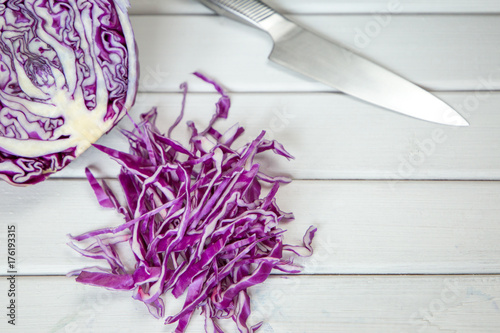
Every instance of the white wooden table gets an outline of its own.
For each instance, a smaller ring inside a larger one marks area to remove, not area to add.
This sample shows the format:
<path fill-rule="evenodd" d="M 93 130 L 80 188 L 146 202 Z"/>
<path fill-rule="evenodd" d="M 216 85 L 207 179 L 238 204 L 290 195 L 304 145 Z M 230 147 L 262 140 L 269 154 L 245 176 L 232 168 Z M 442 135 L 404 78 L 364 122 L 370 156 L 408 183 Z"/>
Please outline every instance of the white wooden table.
<path fill-rule="evenodd" d="M 266 34 L 225 18 L 217 17 L 193 0 L 132 0 L 131 17 L 140 51 L 141 69 L 140 94 L 132 115 L 136 116 L 158 105 L 165 131 L 179 113 L 181 98 L 178 85 L 187 80 L 190 89 L 186 117 L 202 125 L 211 117 L 216 96 L 210 86 L 189 74 L 197 70 L 220 82 L 229 91 L 233 104 L 229 120 L 218 124 L 222 129 L 238 121 L 247 129 L 246 140 L 266 128 L 269 138 L 279 139 L 297 159 L 293 161 L 262 162 L 271 173 L 290 174 L 295 180 L 280 191 L 277 199 L 283 209 L 295 212 L 296 220 L 288 227 L 287 241 L 297 242 L 311 223 L 318 227 L 314 257 L 301 261 L 305 267 L 303 274 L 285 279 L 278 274 L 251 290 L 254 313 L 251 322 L 266 321 L 260 332 L 467 332 L 500 332 L 500 2 L 496 0 L 407 0 L 271 0 L 267 1 L 304 25 L 359 52 L 434 92 L 459 109 L 472 125 L 468 128 L 455 128 L 419 121 L 371 106 L 270 64 L 267 60 L 272 44 Z M 92 148 L 68 168 L 46 182 L 27 188 L 16 188 L 0 183 L 0 332 L 169 332 L 174 329 L 151 317 L 143 304 L 131 299 L 130 294 L 81 285 L 64 276 L 68 271 L 95 264 L 77 254 L 66 245 L 68 233 L 77 234 L 96 228 L 121 224 L 122 220 L 115 212 L 99 208 L 82 171 L 90 165 L 99 177 L 116 178 L 118 166 Z M 9 224 L 17 226 L 16 327 L 7 324 L 8 293 L 6 235 Z M 126 150 L 128 144 L 116 130 L 98 143 Z M 195 317 L 188 332 L 202 332 L 202 319 Z M 186 128 L 180 125 L 173 134 L 182 140 L 188 136 Z M 173 313 L 180 302 L 168 303 L 167 312 Z M 236 332 L 230 323 L 227 332 Z"/>

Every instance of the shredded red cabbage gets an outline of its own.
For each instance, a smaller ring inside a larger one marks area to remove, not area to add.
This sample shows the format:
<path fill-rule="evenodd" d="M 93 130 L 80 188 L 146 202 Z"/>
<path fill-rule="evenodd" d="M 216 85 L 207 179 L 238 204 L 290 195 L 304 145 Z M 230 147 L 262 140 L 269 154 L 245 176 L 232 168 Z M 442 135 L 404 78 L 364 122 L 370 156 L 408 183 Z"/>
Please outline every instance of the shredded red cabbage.
<path fill-rule="evenodd" d="M 236 125 L 221 134 L 213 126 L 216 120 L 227 117 L 231 100 L 216 83 L 199 74 L 194 74 L 214 86 L 221 96 L 216 105 L 216 111 L 207 128 L 200 133 L 192 122 L 187 123 L 192 132 L 189 149 L 160 132 L 155 125 L 156 108 L 141 116 L 142 120 L 133 131 L 123 131 L 130 144 L 130 154 L 102 146 L 94 145 L 122 166 L 118 179 L 126 196 L 126 204 L 122 205 L 104 181 L 100 184 L 88 169 L 86 174 L 101 206 L 116 209 L 125 216 L 125 223 L 117 227 L 93 231 L 71 238 L 75 242 L 91 239 L 95 242 L 83 250 L 70 242 L 71 247 L 86 257 L 106 260 L 110 268 L 91 267 L 69 273 L 77 276 L 77 282 L 119 290 L 132 290 L 134 299 L 142 301 L 156 318 L 164 317 L 164 302 L 161 296 L 169 291 L 175 298 L 187 293 L 183 308 L 179 313 L 166 317 L 166 324 L 177 323 L 176 332 L 184 332 L 194 311 L 199 308 L 206 319 L 206 331 L 223 332 L 218 323 L 219 319 L 232 318 L 240 332 L 255 332 L 262 323 L 249 327 L 247 320 L 251 312 L 248 288 L 265 281 L 273 269 L 289 273 L 298 273 L 301 269 L 290 260 L 302 250 L 312 255 L 311 243 L 317 228 L 310 227 L 304 237 L 303 246 L 283 244 L 283 231 L 278 223 L 293 219 L 293 214 L 281 211 L 276 203 L 275 196 L 281 183 L 290 182 L 288 178 L 266 176 L 254 160 L 255 155 L 270 150 L 289 159 L 293 158 L 278 142 L 266 140 L 263 132 L 254 140 L 237 149 L 230 148 L 232 144 L 243 132 L 243 128 Z M 132 271 L 126 269 L 117 252 L 116 245 L 127 241 L 137 263 Z M 269 183 L 270 191 L 261 198 L 262 183 Z M 290 251 L 290 258 L 284 258 L 284 251 Z M 182 113 L 169 131 L 179 123 Z"/>

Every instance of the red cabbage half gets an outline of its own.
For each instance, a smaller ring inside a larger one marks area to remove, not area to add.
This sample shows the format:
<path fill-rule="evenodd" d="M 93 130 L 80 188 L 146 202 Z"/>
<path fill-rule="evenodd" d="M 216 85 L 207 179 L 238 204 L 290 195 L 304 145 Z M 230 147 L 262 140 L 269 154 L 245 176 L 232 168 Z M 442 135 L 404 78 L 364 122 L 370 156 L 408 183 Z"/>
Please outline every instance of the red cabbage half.
<path fill-rule="evenodd" d="M 305 235 L 302 246 L 283 244 L 284 230 L 280 228 L 279 223 L 294 219 L 293 215 L 280 210 L 274 198 L 281 183 L 290 182 L 287 177 L 273 177 L 266 175 L 254 161 L 255 156 L 269 150 L 287 158 L 293 158 L 278 142 L 266 140 L 263 132 L 254 140 L 237 149 L 231 147 L 233 143 L 244 131 L 237 124 L 222 134 L 213 127 L 215 121 L 228 115 L 230 101 L 219 86 L 201 75 L 196 75 L 213 84 L 222 96 L 216 105 L 216 112 L 207 128 L 200 132 L 192 122 L 188 122 L 191 134 L 189 149 L 162 133 L 155 127 L 156 109 L 142 115 L 142 122 L 131 132 L 124 132 L 130 143 L 130 154 L 95 145 L 122 166 L 119 180 L 127 201 L 122 205 L 104 181 L 100 184 L 88 169 L 87 176 L 101 206 L 116 209 L 125 216 L 125 223 L 115 228 L 96 230 L 72 238 L 70 246 L 86 257 L 108 261 L 109 268 L 92 267 L 69 273 L 77 276 L 77 282 L 118 290 L 132 290 L 134 298 L 144 303 L 156 318 L 164 317 L 164 302 L 161 296 L 168 292 L 177 297 L 186 294 L 185 304 L 179 313 L 166 317 L 166 324 L 178 322 L 176 332 L 184 332 L 194 311 L 199 308 L 206 319 L 206 331 L 223 332 L 218 323 L 218 319 L 233 318 L 240 332 L 254 332 L 262 323 L 250 327 L 247 323 L 250 312 L 250 299 L 247 289 L 266 280 L 274 268 L 289 273 L 297 273 L 301 270 L 289 259 L 301 252 L 312 253 L 311 243 L 316 229 L 311 226 Z M 127 242 L 136 262 L 132 269 L 127 269 L 117 253 L 117 244 Z M 86 240 L 92 243 L 86 248 L 77 247 L 74 243 Z M 268 188 L 265 195 L 260 192 L 265 182 Z M 288 259 L 284 257 L 284 251 L 289 251 Z"/>
<path fill-rule="evenodd" d="M 52 173 L 61 169 L 85 150 L 103 134 L 111 129 L 133 104 L 138 84 L 138 63 L 134 38 L 127 12 L 128 0 L 5 0 L 0 2 L 0 178 L 14 185 L 25 185 L 37 183 L 45 179 Z"/>

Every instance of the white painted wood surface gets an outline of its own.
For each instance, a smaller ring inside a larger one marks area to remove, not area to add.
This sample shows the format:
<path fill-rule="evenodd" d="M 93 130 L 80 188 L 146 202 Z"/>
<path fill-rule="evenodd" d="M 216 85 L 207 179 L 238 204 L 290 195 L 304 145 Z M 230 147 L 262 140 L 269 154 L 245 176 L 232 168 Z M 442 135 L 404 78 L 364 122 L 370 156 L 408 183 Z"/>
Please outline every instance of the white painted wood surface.
<path fill-rule="evenodd" d="M 339 15 L 295 15 L 293 19 L 322 35 L 340 43 L 391 69 L 409 79 L 432 90 L 453 90 L 459 91 L 494 90 L 500 88 L 500 69 L 497 62 L 500 57 L 499 35 L 500 18 L 496 15 L 389 15 L 384 23 L 380 23 L 371 14 L 357 15 Z M 329 87 L 280 68 L 267 59 L 272 47 L 272 40 L 263 32 L 235 21 L 216 16 L 140 15 L 132 18 L 140 50 L 141 68 L 140 91 L 169 92 L 178 91 L 178 82 L 183 82 L 192 71 L 200 70 L 211 76 L 216 75 L 228 90 L 235 92 L 302 92 L 333 91 Z M 211 91 L 210 87 L 196 80 L 191 86 L 192 91 Z"/>
<path fill-rule="evenodd" d="M 466 276 L 366 276 L 295 276 L 286 280 L 275 276 L 251 291 L 254 302 L 254 312 L 249 321 L 253 323 L 266 320 L 260 332 L 271 333 L 322 332 L 361 332 L 394 333 L 421 332 L 496 333 L 500 324 L 498 313 L 498 300 L 500 296 L 500 278 L 488 275 Z M 170 332 L 174 327 L 164 327 L 161 321 L 152 320 L 145 307 L 125 293 L 108 291 L 77 284 L 63 277 L 22 277 L 17 280 L 20 292 L 19 301 L 19 326 L 14 330 L 10 329 L 6 332 L 38 333 L 43 332 L 99 332 L 122 333 L 151 332 Z M 201 316 L 194 316 L 188 332 L 203 332 L 203 321 Z M 172 300 L 167 309 L 173 311 L 181 306 L 178 301 Z M 223 322 L 227 332 L 237 332 L 232 324 Z M 5 289 L 8 285 L 3 278 L 0 282 L 0 288 Z M 35 316 L 37 321 L 29 320 Z"/>
<path fill-rule="evenodd" d="M 286 239 L 292 243 L 299 242 L 305 230 L 312 224 L 319 228 L 316 240 L 317 255 L 312 258 L 299 260 L 305 267 L 306 274 L 454 274 L 495 273 L 500 270 L 500 249 L 497 244 L 500 237 L 499 215 L 500 185 L 496 182 L 473 182 L 453 181 L 447 182 L 425 181 L 297 181 L 282 188 L 279 197 L 280 207 L 295 214 L 297 220 L 285 226 L 288 231 Z M 0 220 L 13 222 L 17 220 L 19 260 L 19 272 L 25 275 L 63 275 L 69 271 L 89 265 L 91 261 L 81 257 L 66 245 L 68 232 L 75 235 L 91 230 L 118 225 L 123 219 L 113 211 L 102 209 L 97 204 L 90 187 L 85 180 L 59 180 L 46 182 L 29 188 L 1 187 L 3 209 L 0 213 Z M 5 272 L 7 268 L 5 260 L 0 263 L 0 271 Z M 0 243 L 5 243 L 5 232 L 1 233 Z"/>
<path fill-rule="evenodd" d="M 295 182 L 283 187 L 277 198 L 283 209 L 293 211 L 297 220 L 288 225 L 287 240 L 298 241 L 309 224 L 318 226 L 314 257 L 299 261 L 306 267 L 303 274 L 285 279 L 278 274 L 250 291 L 254 297 L 253 321 L 266 320 L 260 332 L 464 332 L 498 332 L 500 328 L 500 121 L 500 5 L 499 1 L 409 1 L 369 0 L 362 1 L 298 0 L 267 1 L 310 28 L 357 51 L 432 90 L 460 110 L 472 126 L 457 129 L 416 120 L 370 106 L 272 65 L 266 60 L 272 46 L 269 38 L 258 30 L 215 16 L 193 0 L 132 0 L 131 12 L 141 56 L 141 92 L 133 112 L 134 117 L 156 105 L 165 130 L 177 116 L 180 106 L 179 84 L 187 80 L 190 87 L 186 117 L 204 125 L 211 116 L 216 96 L 210 87 L 189 74 L 198 70 L 216 79 L 229 90 L 233 105 L 228 121 L 217 124 L 221 129 L 239 121 L 247 129 L 246 140 L 266 128 L 269 136 L 282 142 L 296 158 L 293 162 L 261 160 L 272 173 L 291 174 Z M 83 168 L 90 165 L 100 177 L 116 178 L 118 167 L 92 148 L 65 170 L 42 184 L 27 188 L 16 188 L 0 183 L 0 307 L 7 307 L 6 226 L 15 222 L 18 229 L 17 326 L 8 325 L 5 314 L 0 321 L 0 332 L 168 332 L 173 329 L 152 318 L 142 304 L 131 299 L 128 293 L 117 293 L 81 285 L 63 275 L 70 270 L 94 264 L 68 249 L 66 235 L 121 223 L 121 218 L 113 212 L 99 208 L 83 175 Z M 115 129 L 99 143 L 126 150 L 127 144 Z M 196 316 L 188 332 L 202 332 L 202 320 Z M 377 33 L 367 39 L 364 34 L 377 23 L 385 22 Z M 173 134 L 182 141 L 188 136 L 182 123 Z M 387 7 L 399 3 L 401 9 L 387 16 Z M 179 302 L 171 302 L 167 311 L 174 311 Z M 236 332 L 230 324 L 226 331 Z"/>
<path fill-rule="evenodd" d="M 437 94 L 451 104 L 460 109 L 473 126 L 460 129 L 412 119 L 359 101 L 340 93 L 231 93 L 233 107 L 227 122 L 218 124 L 221 129 L 240 121 L 246 128 L 245 140 L 255 137 L 264 129 L 269 137 L 286 143 L 286 147 L 297 159 L 290 161 L 278 159 L 268 168 L 274 173 L 285 172 L 297 179 L 428 179 L 485 180 L 500 179 L 500 130 L 499 93 L 485 93 L 484 98 L 476 100 L 476 92 L 446 92 Z M 156 94 L 139 94 L 137 105 L 133 111 L 137 115 L 157 105 L 161 123 L 172 124 L 179 113 L 182 98 L 181 94 Z M 96 168 L 100 177 L 113 177 L 119 170 L 117 165 L 94 148 L 85 152 L 85 157 L 74 162 L 54 177 L 61 178 L 83 177 L 84 167 L 91 164 Z M 194 119 L 201 124 L 207 124 L 212 114 L 213 104 L 218 98 L 216 94 L 192 93 L 186 101 L 186 119 Z M 100 140 L 101 144 L 127 150 L 127 144 L 116 130 Z M 175 132 L 178 137 L 188 138 L 183 122 Z M 188 74 L 185 79 L 192 85 L 198 81 Z M 126 121 L 119 125 L 128 129 L 130 123 Z"/>
<path fill-rule="evenodd" d="M 363 13 L 375 14 L 380 13 L 496 13 L 500 12 L 500 3 L 495 0 L 479 0 L 475 1 L 467 0 L 441 0 L 437 1 L 427 0 L 318 0 L 311 1 L 294 0 L 263 0 L 266 4 L 270 5 L 284 13 L 289 14 L 298 13 L 302 14 Z M 209 10 L 194 0 L 129 0 L 132 6 L 131 13 L 136 14 L 212 14 Z"/>

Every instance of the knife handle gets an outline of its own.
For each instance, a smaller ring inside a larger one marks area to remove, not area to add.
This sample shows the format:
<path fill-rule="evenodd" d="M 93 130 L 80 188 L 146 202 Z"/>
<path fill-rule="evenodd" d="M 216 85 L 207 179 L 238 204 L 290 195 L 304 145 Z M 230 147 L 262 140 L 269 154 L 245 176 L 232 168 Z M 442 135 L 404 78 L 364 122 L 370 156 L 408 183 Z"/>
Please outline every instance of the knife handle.
<path fill-rule="evenodd" d="M 198 0 L 202 3 L 219 14 L 256 27 L 269 33 L 275 40 L 295 27 L 295 25 L 273 9 L 259 0 Z"/>

